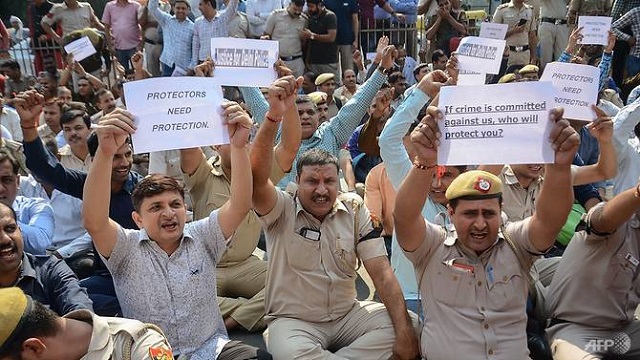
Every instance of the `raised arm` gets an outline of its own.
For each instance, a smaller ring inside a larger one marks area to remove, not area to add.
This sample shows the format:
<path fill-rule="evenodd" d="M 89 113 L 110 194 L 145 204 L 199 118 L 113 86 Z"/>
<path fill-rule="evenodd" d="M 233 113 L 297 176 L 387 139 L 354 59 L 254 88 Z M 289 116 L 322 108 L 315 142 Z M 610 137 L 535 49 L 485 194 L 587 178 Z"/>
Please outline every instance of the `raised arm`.
<path fill-rule="evenodd" d="M 292 75 L 276 80 L 269 89 L 269 101 L 270 105 L 269 110 L 265 116 L 266 119 L 261 126 L 254 140 L 251 151 L 251 166 L 254 180 L 253 199 L 254 209 L 258 215 L 263 215 L 267 214 L 275 207 L 277 199 L 276 188 L 269 179 L 270 171 L 272 167 L 272 159 L 274 156 L 274 143 L 280 120 L 285 117 L 285 121 L 299 121 L 297 110 L 294 117 L 290 110 L 291 108 L 296 109 L 295 102 L 297 89 L 301 84 L 301 78 L 295 79 Z"/>
<path fill-rule="evenodd" d="M 600 206 L 596 207 L 589 216 L 589 222 L 590 228 L 599 233 L 611 233 L 615 231 L 628 221 L 633 214 L 638 214 L 638 209 L 640 209 L 640 183 L 634 188 L 628 189 L 615 196 L 614 198 Z"/>
<path fill-rule="evenodd" d="M 230 0 L 225 10 L 221 12 L 220 16 L 221 20 L 227 23 L 228 24 L 236 15 L 238 11 L 238 6 L 239 0 Z"/>
<path fill-rule="evenodd" d="M 443 119 L 443 114 L 436 108 L 430 106 L 427 110 L 427 114 L 422 121 L 411 134 L 411 139 L 416 155 L 413 166 L 397 191 L 394 213 L 394 227 L 399 245 L 406 251 L 410 252 L 415 250 L 421 245 L 426 233 L 426 222 L 421 213 L 430 191 L 437 164 L 437 147 L 439 142 L 440 132 L 437 120 Z"/>
<path fill-rule="evenodd" d="M 150 12 L 159 24 L 161 26 L 165 26 L 166 22 L 170 20 L 171 19 L 171 15 L 159 9 L 159 0 L 149 0 L 147 7 L 149 12 Z"/>
<path fill-rule="evenodd" d="M 330 119 L 327 128 L 333 135 L 336 139 L 336 144 L 345 144 L 366 113 L 376 94 L 386 79 L 385 74 L 381 71 L 376 71 L 374 75 L 369 78 L 349 101 L 342 107 L 334 118 Z M 387 71 L 393 66 L 394 56 L 394 46 L 387 46 L 383 52 L 383 57 L 379 69 Z"/>
<path fill-rule="evenodd" d="M 117 240 L 117 235 L 120 225 L 109 218 L 109 212 L 111 197 L 111 173 L 114 156 L 120 147 L 125 146 L 128 136 L 135 131 L 133 116 L 128 112 L 122 109 L 117 109 L 102 118 L 96 129 L 99 145 L 90 168 L 84 190 L 83 207 L 83 224 L 92 238 L 95 246 L 103 257 L 109 258 Z"/>
<path fill-rule="evenodd" d="M 226 238 L 230 238 L 251 209 L 252 205 L 252 195 L 253 183 L 249 158 L 249 150 L 248 141 L 251 129 L 253 124 L 248 114 L 236 102 L 227 102 L 222 105 L 224 110 L 223 117 L 229 133 L 231 157 L 231 166 L 233 173 L 231 178 L 230 197 L 228 201 L 221 207 L 218 213 L 218 218 L 221 230 Z"/>
<path fill-rule="evenodd" d="M 26 159 L 26 165 L 33 174 L 43 180 L 53 185 L 55 189 L 72 196 L 81 199 L 83 195 L 82 191 L 86 178 L 86 174 L 80 171 L 64 168 L 55 156 L 46 150 L 38 134 L 37 130 L 40 113 L 44 104 L 44 97 L 34 90 L 30 90 L 19 94 L 14 100 L 14 105 L 20 117 L 20 123 L 23 133 L 23 147 Z"/>
<path fill-rule="evenodd" d="M 295 103 L 296 96 L 286 99 L 287 103 L 286 111 L 283 114 L 283 121 L 280 130 L 281 131 L 279 139 L 274 150 L 276 162 L 279 168 L 285 173 L 289 172 L 291 169 L 301 143 L 301 127 L 300 120 Z M 275 65 L 279 78 L 284 78 L 289 84 L 292 80 L 292 71 L 286 66 L 282 60 L 278 60 Z M 299 77 L 293 80 L 297 91 L 300 87 L 303 81 L 303 77 Z M 270 104 L 270 110 L 278 106 L 281 101 L 278 97 L 276 104 Z M 273 111 L 268 114 L 272 116 Z"/>
<path fill-rule="evenodd" d="M 545 179 L 538 199 L 536 203 L 536 209 L 530 221 L 529 238 L 534 247 L 541 252 L 547 251 L 553 244 L 558 233 L 565 223 L 574 201 L 571 177 L 571 165 L 580 144 L 579 136 L 566 119 L 562 118 L 563 112 L 561 108 L 552 109 L 548 119 L 554 123 L 550 135 L 550 141 L 555 153 L 554 163 L 545 165 Z"/>
<path fill-rule="evenodd" d="M 612 141 L 613 133 L 613 120 L 605 114 L 604 111 L 593 105 L 594 110 L 597 115 L 597 119 L 593 122 L 587 125 L 590 133 L 593 137 L 597 139 L 600 151 L 598 160 L 596 164 L 579 167 L 576 171 L 573 183 L 576 185 L 581 185 L 588 184 L 614 178 L 617 174 L 617 164 L 616 151 Z"/>

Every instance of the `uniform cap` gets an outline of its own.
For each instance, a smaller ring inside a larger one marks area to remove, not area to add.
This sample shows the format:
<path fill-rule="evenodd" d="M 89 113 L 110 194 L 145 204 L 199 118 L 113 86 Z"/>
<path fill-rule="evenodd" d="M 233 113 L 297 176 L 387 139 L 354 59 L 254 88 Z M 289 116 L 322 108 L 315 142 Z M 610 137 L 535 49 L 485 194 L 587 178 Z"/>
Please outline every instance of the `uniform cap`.
<path fill-rule="evenodd" d="M 512 82 L 516 80 L 516 76 L 512 72 L 501 77 L 498 82 L 499 84 L 504 83 L 508 83 Z"/>
<path fill-rule="evenodd" d="M 327 100 L 327 94 L 323 92 L 319 91 L 317 91 L 315 92 L 309 93 L 308 96 L 309 96 L 316 106 L 323 102 L 326 102 Z"/>
<path fill-rule="evenodd" d="M 502 181 L 496 176 L 487 172 L 479 170 L 472 170 L 460 174 L 450 185 L 446 191 L 445 195 L 448 200 L 452 200 L 462 198 L 469 200 L 473 200 L 499 197 L 502 193 Z"/>
<path fill-rule="evenodd" d="M 0 289 L 0 350 L 4 347 L 5 343 L 9 343 L 13 334 L 17 332 L 21 327 L 23 318 L 31 311 L 32 303 L 30 298 L 26 296 L 20 288 L 16 287 L 6 288 Z"/>
<path fill-rule="evenodd" d="M 531 64 L 525 66 L 519 70 L 519 74 L 524 74 L 533 73 L 538 74 L 539 72 L 539 67 L 535 65 Z"/>
<path fill-rule="evenodd" d="M 335 75 L 332 73 L 323 73 L 319 75 L 318 75 L 315 81 L 315 85 L 318 86 L 330 80 L 335 78 Z"/>

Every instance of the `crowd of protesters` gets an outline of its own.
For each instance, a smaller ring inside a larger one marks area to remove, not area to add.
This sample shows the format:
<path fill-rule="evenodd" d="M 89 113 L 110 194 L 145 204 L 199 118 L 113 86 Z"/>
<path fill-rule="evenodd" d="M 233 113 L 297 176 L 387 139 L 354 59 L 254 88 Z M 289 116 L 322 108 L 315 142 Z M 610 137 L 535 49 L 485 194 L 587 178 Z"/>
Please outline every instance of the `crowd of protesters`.
<path fill-rule="evenodd" d="M 512 0 L 497 7 L 491 19 L 508 25 L 500 73 L 486 76 L 486 87 L 538 81 L 546 65 L 555 61 L 598 67 L 599 81 L 592 122 L 565 118 L 561 107 L 548 112 L 553 164 L 437 164 L 443 114 L 438 108 L 440 88 L 458 85 L 457 43 L 471 32 L 460 0 L 343 0 L 224 0 L 111 0 L 99 18 L 87 2 L 34 0 L 28 3 L 27 18 L 11 17 L 9 30 L 0 22 L 0 82 L 2 86 L 0 129 L 0 359 L 528 359 L 640 359 L 640 325 L 635 314 L 640 302 L 640 42 L 640 2 L 628 0 Z M 278 40 L 277 79 L 268 87 L 223 87 L 222 119 L 229 137 L 229 144 L 134 154 L 131 136 L 137 129 L 136 114 L 127 110 L 123 83 L 156 77 L 170 83 L 175 76 L 216 77 L 216 67 L 210 56 L 212 36 Z M 579 16 L 612 16 L 607 45 L 582 45 L 584 28 L 577 26 Z M 8 46 L 27 40 L 32 44 L 37 77 L 32 76 L 9 56 Z M 97 52 L 78 62 L 60 46 L 86 36 Z M 262 333 L 266 346 L 258 347 L 234 339 L 233 333 Z M 370 299 L 358 298 L 358 278 L 365 278 L 376 292 Z M 420 45 L 411 31 L 420 14 L 428 20 Z M 399 31 L 388 34 L 374 30 L 391 26 Z"/>

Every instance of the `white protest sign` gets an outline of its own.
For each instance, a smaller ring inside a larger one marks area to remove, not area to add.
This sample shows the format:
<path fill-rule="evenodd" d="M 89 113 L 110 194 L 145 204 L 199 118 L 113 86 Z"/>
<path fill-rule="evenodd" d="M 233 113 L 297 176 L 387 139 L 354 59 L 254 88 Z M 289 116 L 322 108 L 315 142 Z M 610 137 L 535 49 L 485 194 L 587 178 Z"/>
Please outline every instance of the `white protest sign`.
<path fill-rule="evenodd" d="M 506 44 L 506 40 L 491 39 L 469 36 L 462 39 L 456 52 L 458 60 L 458 64 L 460 71 L 468 71 L 477 73 L 498 74 L 500 69 L 503 54 Z"/>
<path fill-rule="evenodd" d="M 608 32 L 611 27 L 612 17 L 596 16 L 579 16 L 578 21 L 578 27 L 583 27 L 582 31 L 583 39 L 578 43 L 582 44 L 607 45 L 608 41 Z"/>
<path fill-rule="evenodd" d="M 458 76 L 457 84 L 458 86 L 479 85 L 484 85 L 486 82 L 486 74 L 471 72 L 460 72 Z"/>
<path fill-rule="evenodd" d="M 136 118 L 137 131 L 132 135 L 134 153 L 140 153 L 229 143 L 228 132 L 221 119 L 223 97 L 221 85 L 215 78 L 197 77 L 154 78 L 124 83 L 124 91 L 127 108 Z"/>
<path fill-rule="evenodd" d="M 557 90 L 555 98 L 555 104 L 564 108 L 564 118 L 591 121 L 593 121 L 595 115 L 590 106 L 596 103 L 599 86 L 599 68 L 593 66 L 569 63 L 553 62 L 547 64 L 540 81 L 551 81 Z"/>
<path fill-rule="evenodd" d="M 501 40 L 505 39 L 507 30 L 508 28 L 508 24 L 497 23 L 489 22 L 482 22 L 480 30 L 479 37 L 484 38 L 488 38 Z"/>
<path fill-rule="evenodd" d="M 64 46 L 65 52 L 72 54 L 75 61 L 80 61 L 96 53 L 96 50 L 87 36 L 84 36 L 76 40 L 75 40 Z"/>
<path fill-rule="evenodd" d="M 375 59 L 376 53 L 377 52 L 367 52 L 366 55 L 366 60 L 374 61 L 373 60 Z"/>
<path fill-rule="evenodd" d="M 234 38 L 228 37 L 223 38 L 211 38 L 211 57 L 215 64 L 214 76 L 221 85 L 234 86 L 262 87 L 271 85 L 271 83 L 277 79 L 277 74 L 273 66 L 278 57 L 279 41 Z"/>
<path fill-rule="evenodd" d="M 439 106 L 444 115 L 444 120 L 439 122 L 441 135 L 438 153 L 438 164 L 445 165 L 508 164 L 553 163 L 554 155 L 548 137 L 552 124 L 548 119 L 548 112 L 554 105 L 553 99 L 554 87 L 550 82 L 525 82 L 521 83 L 471 86 L 441 87 Z"/>

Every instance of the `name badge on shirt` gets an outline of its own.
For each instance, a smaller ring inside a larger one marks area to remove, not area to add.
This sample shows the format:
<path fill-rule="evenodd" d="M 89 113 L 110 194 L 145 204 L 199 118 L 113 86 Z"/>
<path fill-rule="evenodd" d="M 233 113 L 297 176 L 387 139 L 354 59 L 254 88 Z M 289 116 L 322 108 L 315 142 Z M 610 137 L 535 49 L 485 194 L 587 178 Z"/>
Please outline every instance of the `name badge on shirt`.
<path fill-rule="evenodd" d="M 637 267 L 640 263 L 640 261 L 634 257 L 631 253 L 627 253 L 627 254 L 625 257 L 625 259 L 631 263 L 632 265 Z"/>

